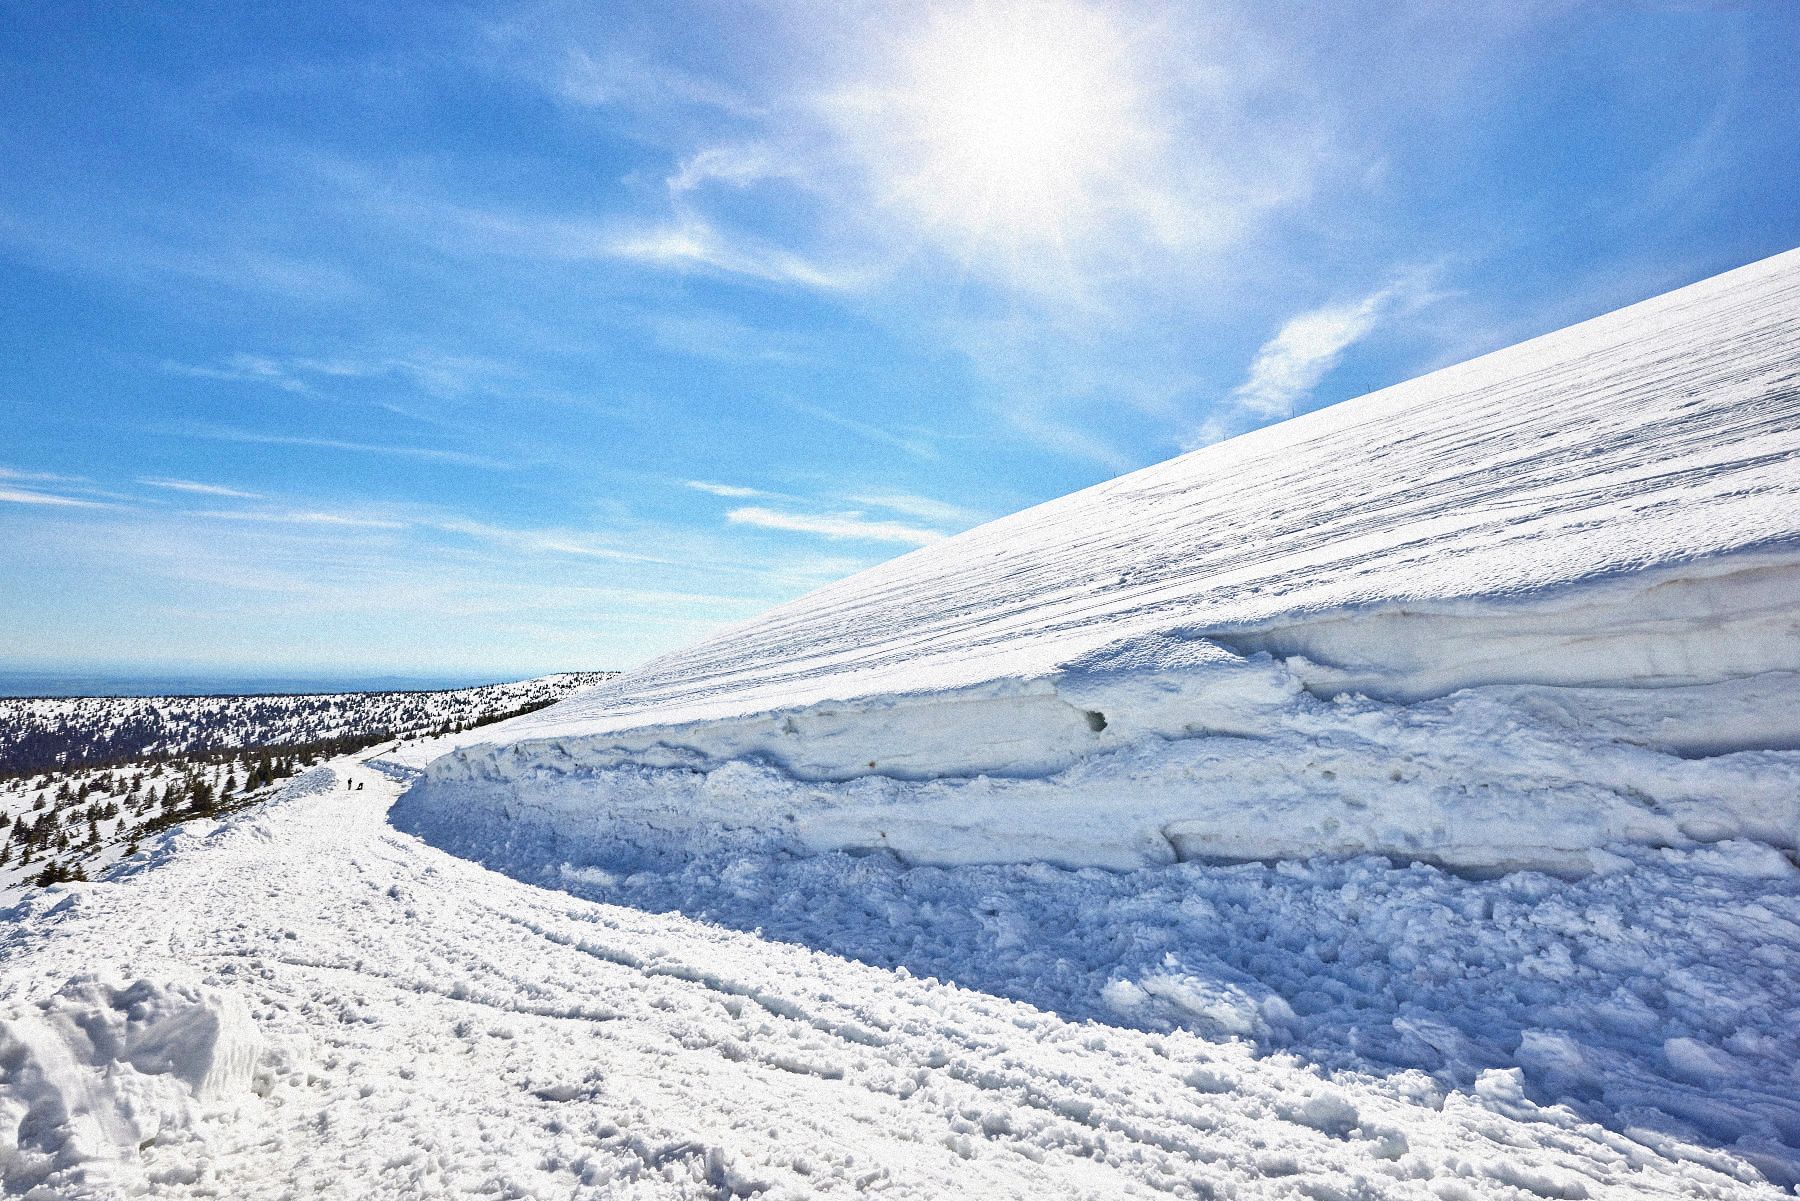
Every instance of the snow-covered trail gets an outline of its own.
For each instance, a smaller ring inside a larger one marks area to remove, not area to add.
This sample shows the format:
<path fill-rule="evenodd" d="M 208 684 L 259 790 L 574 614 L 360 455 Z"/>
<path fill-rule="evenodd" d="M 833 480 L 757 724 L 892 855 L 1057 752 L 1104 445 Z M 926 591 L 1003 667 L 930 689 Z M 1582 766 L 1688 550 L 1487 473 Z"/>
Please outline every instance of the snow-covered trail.
<path fill-rule="evenodd" d="M 1515 1074 L 1490 1072 L 1472 1090 L 1444 1091 L 1421 1072 L 1327 1073 L 1289 1056 L 1257 1057 L 1247 1043 L 1073 1021 L 1024 1004 L 683 918 L 594 903 L 504 878 L 391 829 L 384 815 L 399 786 L 361 765 L 342 760 L 267 808 L 207 831 L 180 832 L 117 882 L 50 889 L 13 913 L 0 974 L 0 1116 L 20 1145 L 6 1158 L 7 1190 L 34 1196 L 412 1197 L 463 1194 L 538 1198 L 877 1195 L 904 1197 L 1216 1196 L 1254 1198 L 1750 1197 L 1779 1195 L 1732 1155 L 1638 1132 L 1632 1138 L 1522 1099 Z M 175 1016 L 121 1049 L 105 1036 L 159 1005 Z M 148 1086 L 199 1063 L 209 1071 L 180 1105 Z M 74 980 L 87 973 L 148 987 L 118 995 Z M 47 1064 L 61 1085 L 28 1088 Z"/>

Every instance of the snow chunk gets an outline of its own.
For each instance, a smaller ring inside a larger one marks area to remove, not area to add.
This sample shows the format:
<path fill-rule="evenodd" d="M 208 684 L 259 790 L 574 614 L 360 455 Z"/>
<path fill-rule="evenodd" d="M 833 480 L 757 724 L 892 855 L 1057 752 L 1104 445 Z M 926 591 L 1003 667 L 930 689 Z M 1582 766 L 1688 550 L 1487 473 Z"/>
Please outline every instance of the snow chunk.
<path fill-rule="evenodd" d="M 264 1044 L 241 997 L 215 988 L 140 980 L 126 987 L 82 976 L 45 1001 L 0 1010 L 0 1178 L 10 1193 L 42 1186 L 65 1195 L 125 1179 L 138 1150 L 152 1142 L 191 1137 L 203 1110 L 248 1094 Z"/>

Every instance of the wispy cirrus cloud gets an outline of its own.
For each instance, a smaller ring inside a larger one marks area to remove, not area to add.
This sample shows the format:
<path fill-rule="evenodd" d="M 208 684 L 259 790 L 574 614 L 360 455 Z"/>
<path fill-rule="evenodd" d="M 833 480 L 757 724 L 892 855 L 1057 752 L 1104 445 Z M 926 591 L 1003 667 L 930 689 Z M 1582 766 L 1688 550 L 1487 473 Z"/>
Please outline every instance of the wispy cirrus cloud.
<path fill-rule="evenodd" d="M 358 164 L 325 159 L 313 164 L 317 175 L 370 217 L 387 222 L 397 233 L 458 257 L 483 256 L 569 264 L 616 263 L 661 271 L 715 276 L 830 294 L 848 294 L 866 289 L 881 277 L 872 267 L 836 263 L 783 246 L 779 239 L 752 232 L 713 216 L 672 188 L 683 179 L 679 169 L 669 178 L 653 211 L 593 212 L 579 209 L 539 210 L 465 201 L 449 186 L 427 177 L 397 181 Z"/>
<path fill-rule="evenodd" d="M 200 519 L 287 525 L 342 527 L 346 528 L 400 530 L 408 528 L 409 523 L 391 519 L 328 511 L 307 510 L 268 511 L 264 510 L 213 510 L 188 512 L 184 516 Z"/>
<path fill-rule="evenodd" d="M 855 504 L 882 509 L 938 524 L 965 528 L 987 520 L 989 515 L 966 507 L 915 494 L 894 492 L 866 492 L 847 495 L 845 499 Z"/>
<path fill-rule="evenodd" d="M 642 564 L 667 564 L 669 560 L 619 547 L 613 540 L 585 532 L 560 529 L 538 529 L 509 527 L 487 522 L 452 518 L 430 520 L 423 523 L 436 530 L 478 539 L 528 553 L 547 554 Z"/>
<path fill-rule="evenodd" d="M 729 510 L 725 519 L 732 524 L 810 534 L 833 539 L 887 542 L 921 546 L 942 540 L 946 535 L 942 532 L 891 521 L 870 520 L 860 512 L 821 514 L 807 514 L 776 510 L 760 506 L 748 506 Z"/>
<path fill-rule="evenodd" d="M 759 142 L 718 144 L 706 147 L 684 158 L 664 183 L 671 195 L 679 196 L 715 183 L 737 188 L 771 179 L 792 179 L 796 174 L 791 157 L 777 155 L 770 146 Z"/>
<path fill-rule="evenodd" d="M 662 268 L 738 276 L 778 285 L 792 285 L 829 292 L 856 290 L 867 282 L 867 273 L 819 264 L 795 253 L 740 235 L 729 235 L 709 222 L 693 217 L 686 217 L 669 224 L 652 227 L 608 239 L 602 246 L 608 256 Z"/>
<path fill-rule="evenodd" d="M 828 424 L 847 430 L 867 440 L 893 446 L 914 457 L 926 460 L 937 460 L 941 455 L 932 440 L 923 434 L 911 431 L 899 431 L 843 415 L 820 405 L 791 396 L 784 399 L 788 406 Z"/>
<path fill-rule="evenodd" d="M 485 456 L 451 449 L 367 442 L 318 437 L 279 435 L 216 427 L 190 427 L 180 431 L 183 435 L 218 441 L 258 445 L 305 447 L 354 453 L 415 459 L 476 467 L 489 470 L 512 470 L 513 464 Z"/>
<path fill-rule="evenodd" d="M 423 351 L 409 354 L 278 355 L 238 352 L 215 364 L 192 364 L 166 360 L 159 365 L 164 373 L 190 378 L 261 384 L 298 394 L 314 394 L 322 385 L 335 381 L 401 379 L 429 395 L 442 398 L 460 396 L 514 374 L 506 366 L 473 356 L 440 354 Z"/>
<path fill-rule="evenodd" d="M 235 499 L 260 499 L 263 494 L 220 485 L 181 479 L 146 477 L 139 477 L 138 483 L 153 488 L 190 494 Z"/>
<path fill-rule="evenodd" d="M 23 470 L 0 465 L 0 479 L 19 481 L 79 484 L 86 482 L 84 477 L 55 473 Z"/>
<path fill-rule="evenodd" d="M 715 110 L 732 116 L 749 117 L 760 115 L 760 107 L 741 91 L 704 75 L 617 51 L 597 51 L 575 46 L 547 62 L 528 45 L 522 65 L 560 99 L 578 107 L 665 110 L 672 105 Z M 517 45 L 519 39 L 498 28 L 490 32 Z"/>
<path fill-rule="evenodd" d="M 125 498 L 116 493 L 97 487 L 85 477 L 51 472 L 36 471 L 0 466 L 0 481 L 10 481 L 12 487 L 0 483 L 0 502 L 52 508 L 120 508 Z"/>
<path fill-rule="evenodd" d="M 685 480 L 680 483 L 687 488 L 720 497 L 743 499 L 761 497 L 768 497 L 776 495 L 757 488 L 700 480 Z"/>
<path fill-rule="evenodd" d="M 101 509 L 118 507 L 105 502 L 28 489 L 0 487 L 0 502 L 36 506 L 64 508 L 84 508 Z"/>
<path fill-rule="evenodd" d="M 167 360 L 160 365 L 165 373 L 184 377 L 232 382 L 255 382 L 297 393 L 304 393 L 310 390 L 308 384 L 288 367 L 273 359 L 264 356 L 241 353 L 230 356 L 223 364 L 186 364 Z"/>

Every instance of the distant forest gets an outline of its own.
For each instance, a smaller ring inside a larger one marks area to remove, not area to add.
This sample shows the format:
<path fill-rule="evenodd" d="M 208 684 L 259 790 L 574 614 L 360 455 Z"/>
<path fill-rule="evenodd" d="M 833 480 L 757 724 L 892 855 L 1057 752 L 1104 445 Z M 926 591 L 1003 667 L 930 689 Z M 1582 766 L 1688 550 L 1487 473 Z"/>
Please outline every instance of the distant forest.
<path fill-rule="evenodd" d="M 392 738 L 450 733 L 541 709 L 578 689 L 605 680 L 611 673 L 571 673 L 537 680 L 438 692 L 397 692 L 291 696 L 104 698 L 0 698 L 0 778 L 244 751 L 253 748 L 312 752 L 374 745 Z"/>

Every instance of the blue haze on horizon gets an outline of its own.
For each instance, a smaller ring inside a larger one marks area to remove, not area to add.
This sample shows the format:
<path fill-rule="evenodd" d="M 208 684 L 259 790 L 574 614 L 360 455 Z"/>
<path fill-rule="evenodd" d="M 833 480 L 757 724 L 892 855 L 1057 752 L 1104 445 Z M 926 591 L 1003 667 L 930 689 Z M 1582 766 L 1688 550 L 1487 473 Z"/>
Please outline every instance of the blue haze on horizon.
<path fill-rule="evenodd" d="M 0 108 L 0 665 L 18 669 L 505 676 L 630 665 L 913 547 L 1211 441 L 1379 388 L 1800 244 L 1800 6 L 1784 3 L 1290 4 L 947 0 L 937 3 L 54 4 L 0 2 Z"/>

